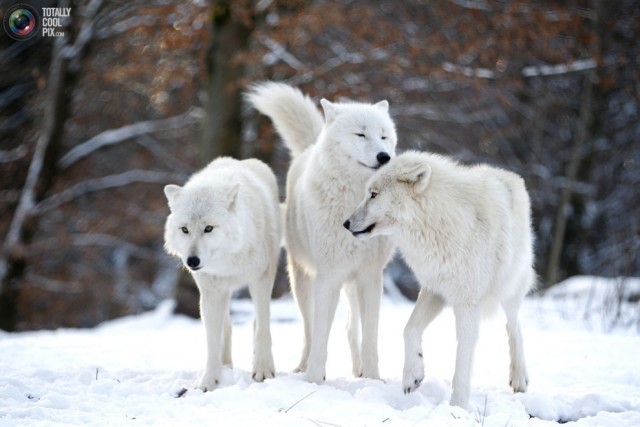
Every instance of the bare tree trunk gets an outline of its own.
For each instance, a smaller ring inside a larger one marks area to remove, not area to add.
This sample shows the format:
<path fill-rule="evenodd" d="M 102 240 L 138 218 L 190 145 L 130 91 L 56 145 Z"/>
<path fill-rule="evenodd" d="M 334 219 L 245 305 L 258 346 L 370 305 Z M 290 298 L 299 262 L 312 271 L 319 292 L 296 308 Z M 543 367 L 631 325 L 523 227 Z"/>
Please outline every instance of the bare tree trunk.
<path fill-rule="evenodd" d="M 0 329 L 15 330 L 18 315 L 16 305 L 18 294 L 18 283 L 24 273 L 26 265 L 26 247 L 36 229 L 36 219 L 33 214 L 36 204 L 45 196 L 52 186 L 56 175 L 56 168 L 65 124 L 68 117 L 73 83 L 77 77 L 79 61 L 91 38 L 92 30 L 91 20 L 100 7 L 103 0 L 93 0 L 87 7 L 87 20 L 76 38 L 76 43 L 72 45 L 69 41 L 69 27 L 65 31 L 65 36 L 56 39 L 53 50 L 47 85 L 47 92 L 44 109 L 44 126 L 36 146 L 19 202 L 0 251 Z M 60 6 L 68 6 L 66 1 Z"/>
<path fill-rule="evenodd" d="M 579 176 L 580 166 L 588 162 L 589 156 L 588 143 L 597 131 L 593 125 L 598 122 L 597 110 L 602 101 L 602 94 L 597 86 L 602 70 L 597 68 L 583 76 L 583 89 L 581 101 L 581 108 L 572 152 L 566 175 L 566 183 L 563 189 L 559 206 L 556 215 L 552 241 L 546 269 L 544 283 L 546 288 L 558 283 L 561 258 L 566 239 L 568 209 L 574 194 L 574 185 Z M 592 4 L 596 17 L 593 27 L 600 40 L 595 47 L 594 58 L 599 58 L 603 50 L 602 43 L 604 36 L 604 23 L 605 5 L 602 0 L 593 0 Z"/>
<path fill-rule="evenodd" d="M 565 235 L 567 223 L 568 208 L 573 194 L 573 189 L 577 176 L 580 164 L 583 158 L 585 152 L 584 148 L 589 137 L 589 131 L 592 118 L 592 100 L 593 86 L 591 73 L 584 75 L 584 81 L 581 102 L 581 108 L 569 165 L 568 164 L 566 175 L 566 182 L 563 188 L 560 203 L 557 211 L 551 247 L 545 277 L 545 282 L 546 288 L 557 283 L 561 256 L 565 240 Z"/>
<path fill-rule="evenodd" d="M 230 156 L 238 158 L 241 156 L 241 134 L 242 130 L 241 115 L 242 99 L 241 88 L 238 82 L 243 74 L 242 66 L 239 61 L 234 61 L 234 55 L 246 49 L 252 29 L 253 22 L 248 22 L 252 14 L 248 10 L 244 17 L 236 16 L 238 12 L 232 5 L 232 0 L 218 0 L 212 2 L 212 40 L 207 53 L 207 68 L 209 80 L 207 86 L 206 114 L 204 119 L 201 143 L 201 157 L 203 165 L 218 156 Z"/>
<path fill-rule="evenodd" d="M 66 76 L 68 62 L 64 57 L 62 52 L 66 44 L 66 38 L 61 38 L 56 41 L 49 73 L 44 122 L 44 128 L 36 144 L 35 150 L 17 208 L 5 239 L 0 258 L 0 329 L 14 330 L 17 315 L 15 301 L 17 297 L 17 282 L 23 274 L 26 265 L 24 245 L 28 242 L 33 232 L 34 225 L 31 216 L 33 208 L 37 202 L 46 192 L 54 180 L 56 159 L 67 113 L 65 92 Z"/>

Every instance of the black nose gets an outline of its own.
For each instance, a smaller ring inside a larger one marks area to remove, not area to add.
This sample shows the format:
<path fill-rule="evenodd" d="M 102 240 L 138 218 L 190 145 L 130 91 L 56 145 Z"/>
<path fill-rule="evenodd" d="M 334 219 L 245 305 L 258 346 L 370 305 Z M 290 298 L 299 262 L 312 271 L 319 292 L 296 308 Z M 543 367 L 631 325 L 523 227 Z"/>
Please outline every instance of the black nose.
<path fill-rule="evenodd" d="M 188 267 L 193 268 L 191 269 L 198 267 L 200 263 L 200 261 L 199 257 L 195 256 L 191 256 L 187 258 L 187 263 Z"/>
<path fill-rule="evenodd" d="M 386 164 L 390 159 L 390 155 L 388 153 L 384 152 L 379 152 L 376 157 L 379 163 L 382 165 Z"/>
<path fill-rule="evenodd" d="M 344 228 L 347 228 L 345 229 L 350 230 L 350 220 L 346 220 L 343 224 Z"/>

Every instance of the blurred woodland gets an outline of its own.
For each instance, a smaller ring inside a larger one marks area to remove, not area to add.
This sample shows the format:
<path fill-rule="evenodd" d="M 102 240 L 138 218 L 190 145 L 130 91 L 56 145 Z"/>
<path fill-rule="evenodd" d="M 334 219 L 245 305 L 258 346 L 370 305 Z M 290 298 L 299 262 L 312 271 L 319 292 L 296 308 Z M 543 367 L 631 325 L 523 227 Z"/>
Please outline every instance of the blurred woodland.
<path fill-rule="evenodd" d="M 190 174 L 218 155 L 261 158 L 274 168 L 283 189 L 289 156 L 268 120 L 245 108 L 241 94 L 248 84 L 267 79 L 295 84 L 316 99 L 389 100 L 398 131 L 400 152 L 410 148 L 446 153 L 465 163 L 485 162 L 510 169 L 524 176 L 531 194 L 536 234 L 536 263 L 541 290 L 575 274 L 621 277 L 640 276 L 640 8 L 637 0 L 541 1 L 449 0 L 364 1 L 290 0 L 135 0 L 41 1 L 29 2 L 35 6 L 72 8 L 72 16 L 66 22 L 65 37 L 14 41 L 1 32 L 0 45 L 0 329 L 19 330 L 64 326 L 87 327 L 111 318 L 152 309 L 161 300 L 177 296 L 182 311 L 194 313 L 197 291 L 190 277 L 163 250 L 163 226 L 168 211 L 162 189 L 166 183 L 183 183 Z M 397 258 L 386 274 L 407 296 L 416 296 L 415 282 Z M 287 292 L 286 273 L 280 274 L 274 296 Z M 0 12 L 16 2 L 0 0 Z"/>

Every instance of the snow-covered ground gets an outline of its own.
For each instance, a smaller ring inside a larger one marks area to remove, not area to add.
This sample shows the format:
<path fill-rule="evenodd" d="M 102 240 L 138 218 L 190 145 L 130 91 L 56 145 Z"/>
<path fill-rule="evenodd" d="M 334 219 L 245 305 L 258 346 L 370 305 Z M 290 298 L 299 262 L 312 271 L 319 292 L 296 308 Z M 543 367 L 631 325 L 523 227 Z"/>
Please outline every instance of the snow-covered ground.
<path fill-rule="evenodd" d="M 426 331 L 424 341 L 426 376 L 423 385 L 412 395 L 403 395 L 401 384 L 403 356 L 402 331 L 413 305 L 397 298 L 385 298 L 381 314 L 380 343 L 380 370 L 384 381 L 352 378 L 344 323 L 346 310 L 341 304 L 331 336 L 326 384 L 320 385 L 305 383 L 299 374 L 292 374 L 301 350 L 302 328 L 294 302 L 289 298 L 272 302 L 272 329 L 277 378 L 256 384 L 250 378 L 252 350 L 252 307 L 249 301 L 234 301 L 234 369 L 225 370 L 222 388 L 206 394 L 191 388 L 203 364 L 205 352 L 203 328 L 198 321 L 171 314 L 171 302 L 164 303 L 153 312 L 111 321 L 91 330 L 65 330 L 18 333 L 0 333 L 0 426 L 139 426 L 473 426 L 545 426 L 566 423 L 575 426 L 640 426 L 640 344 L 638 304 L 623 304 L 619 314 L 611 302 L 617 298 L 612 282 L 593 278 L 574 278 L 540 298 L 528 298 L 521 314 L 531 384 L 528 393 L 513 395 L 507 386 L 508 354 L 503 318 L 499 315 L 483 324 L 475 361 L 470 412 L 448 405 L 456 349 L 452 311 L 445 311 Z M 640 279 L 626 285 L 623 291 L 640 293 Z M 610 326 L 616 317 L 618 326 Z"/>

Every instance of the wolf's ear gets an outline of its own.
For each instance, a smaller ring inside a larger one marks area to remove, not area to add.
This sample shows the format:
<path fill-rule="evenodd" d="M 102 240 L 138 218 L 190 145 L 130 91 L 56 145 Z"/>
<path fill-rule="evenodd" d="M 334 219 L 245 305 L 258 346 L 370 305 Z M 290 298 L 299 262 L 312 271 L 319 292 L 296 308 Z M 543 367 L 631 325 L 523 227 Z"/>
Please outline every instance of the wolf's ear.
<path fill-rule="evenodd" d="M 172 184 L 171 184 L 164 186 L 164 192 L 166 197 L 169 204 L 170 207 L 183 189 L 180 186 Z"/>
<path fill-rule="evenodd" d="M 388 112 L 389 108 L 389 103 L 386 99 L 375 104 L 373 105 L 378 108 L 384 112 Z"/>
<path fill-rule="evenodd" d="M 240 187 L 240 183 L 236 183 L 228 190 L 227 195 L 227 208 L 230 212 L 235 210 L 236 202 Z"/>
<path fill-rule="evenodd" d="M 430 181 L 431 173 L 431 168 L 428 164 L 424 163 L 418 163 L 411 168 L 405 172 L 398 176 L 398 181 L 411 185 L 417 193 L 421 193 L 426 190 Z"/>
<path fill-rule="evenodd" d="M 337 115 L 336 105 L 324 98 L 323 97 L 320 102 L 323 109 L 325 119 L 325 123 L 328 124 L 332 122 L 335 118 Z"/>

